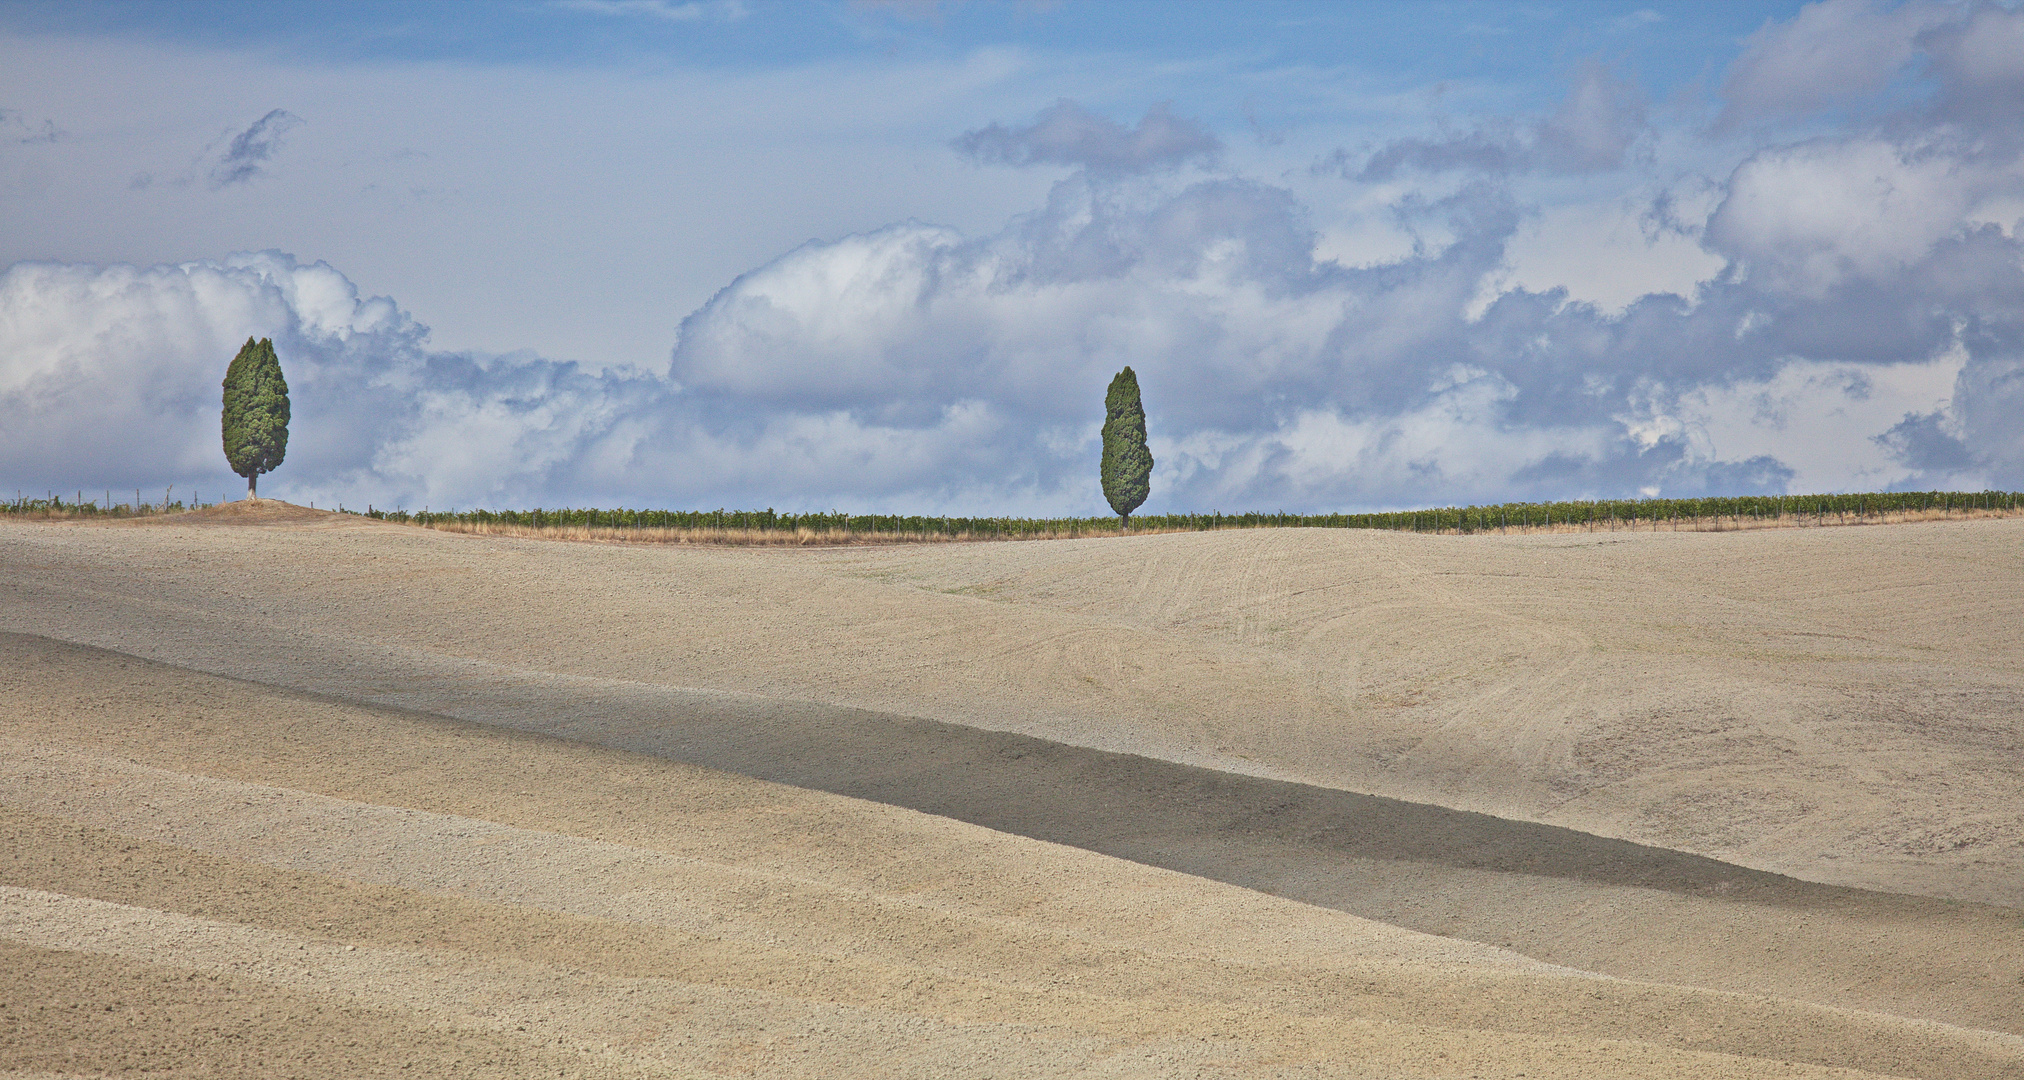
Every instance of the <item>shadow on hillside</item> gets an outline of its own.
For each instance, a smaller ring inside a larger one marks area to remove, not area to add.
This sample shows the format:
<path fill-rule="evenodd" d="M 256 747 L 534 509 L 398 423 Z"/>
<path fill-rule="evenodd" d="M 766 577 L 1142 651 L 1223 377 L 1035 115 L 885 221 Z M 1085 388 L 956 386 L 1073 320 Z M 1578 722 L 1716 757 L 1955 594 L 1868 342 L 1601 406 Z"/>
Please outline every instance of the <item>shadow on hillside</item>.
<path fill-rule="evenodd" d="M 1346 873 L 1353 863 L 1417 863 L 1449 869 L 1546 877 L 1728 899 L 1821 901 L 1829 895 L 1857 893 L 1672 850 L 1557 827 L 1334 789 L 1255 777 L 936 721 L 807 703 L 633 688 L 615 695 L 605 683 L 593 712 L 584 709 L 583 694 L 558 687 L 522 688 L 550 701 L 553 711 L 495 706 L 483 711 L 508 725 L 944 816 L 1010 833 L 1100 852 L 1358 913 L 1367 873 Z M 663 694 L 687 699 L 655 702 Z"/>
<path fill-rule="evenodd" d="M 1736 901 L 1818 904 L 1871 910 L 1944 901 L 1818 884 L 1673 850 L 1557 827 L 1334 789 L 1249 776 L 944 722 L 811 703 L 546 674 L 471 662 L 452 667 L 393 650 L 353 649 L 326 640 L 314 651 L 244 642 L 228 657 L 235 672 L 201 662 L 196 668 L 298 692 L 596 744 L 933 814 L 1420 928 L 1428 927 L 1404 882 L 1415 865 L 1454 890 L 1465 876 L 1518 875 Z M 97 650 L 29 635 L 6 634 L 61 648 Z"/>

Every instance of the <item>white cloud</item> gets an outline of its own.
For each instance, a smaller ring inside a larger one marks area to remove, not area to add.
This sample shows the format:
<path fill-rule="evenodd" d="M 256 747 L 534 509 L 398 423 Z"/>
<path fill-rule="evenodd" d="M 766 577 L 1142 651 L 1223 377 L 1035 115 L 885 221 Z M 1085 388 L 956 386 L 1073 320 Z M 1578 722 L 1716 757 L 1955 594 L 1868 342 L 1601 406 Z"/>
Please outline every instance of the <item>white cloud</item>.
<path fill-rule="evenodd" d="M 1645 132 L 1648 110 L 1641 90 L 1597 61 L 1581 65 L 1576 82 L 1555 112 L 1538 127 L 1535 155 L 1546 167 L 1567 172 L 1586 172 L 1613 169 L 1623 164 Z"/>
<path fill-rule="evenodd" d="M 1093 422 L 1088 410 L 1113 370 L 1130 363 L 1145 387 L 1159 469 L 1154 488 L 1174 505 L 1390 505 L 1498 498 L 1517 492 L 1597 494 L 1880 482 L 1912 476 L 1877 439 L 1909 412 L 1932 408 L 1937 356 L 1959 353 L 1956 330 L 1929 321 L 1934 304 L 1962 309 L 1980 293 L 1908 295 L 1879 304 L 1861 273 L 1795 289 L 1773 275 L 1727 279 L 1723 256 L 1696 246 L 1694 228 L 1620 206 L 1590 223 L 1623 249 L 1684 248 L 1651 261 L 1641 282 L 1634 259 L 1591 241 L 1592 289 L 1612 303 L 1602 310 L 1510 284 L 1483 300 L 1481 286 L 1516 263 L 1562 282 L 1580 272 L 1548 273 L 1551 257 L 1580 258 L 1583 232 L 1556 222 L 1564 248 L 1524 250 L 1517 217 L 1490 188 L 1468 189 L 1442 204 L 1453 242 L 1354 270 L 1319 259 L 1301 208 L 1278 189 L 1235 181 L 1158 184 L 1081 176 L 1060 183 L 1046 207 L 985 238 L 912 223 L 800 249 L 741 279 L 686 321 L 671 372 L 710 409 L 762 427 L 847 416 L 854 432 L 914 428 L 924 442 L 943 443 L 947 411 L 967 403 L 989 413 L 1003 442 L 971 453 L 972 466 L 1070 497 L 1083 490 Z M 1951 253 L 1927 239 L 1863 271 L 1944 280 Z M 1850 408 L 1811 372 L 1874 369 L 1863 408 Z M 1772 397 L 1805 422 L 1764 420 Z M 1748 221 L 1724 224 L 1760 242 Z M 1651 295 L 1665 276 L 1677 297 Z"/>
<path fill-rule="evenodd" d="M 1964 228 L 1982 174 L 1937 150 L 1923 159 L 1871 140 L 1768 151 L 1732 177 L 1682 298 L 1625 283 L 1609 307 L 1569 302 L 1549 264 L 1582 251 L 1580 224 L 1544 218 L 1570 247 L 1543 248 L 1506 190 L 1477 181 L 1409 213 L 1440 224 L 1445 241 L 1355 268 L 1320 257 L 1306 210 L 1286 189 L 1237 178 L 1129 177 L 1083 170 L 1056 184 L 1044 205 L 985 236 L 911 222 L 798 248 L 738 278 L 683 321 L 666 376 L 619 367 L 597 373 L 527 355 L 441 352 L 391 298 L 365 296 L 336 268 L 269 253 L 147 269 L 21 263 L 0 276 L 0 470 L 33 485 L 231 484 L 216 448 L 217 378 L 246 335 L 274 337 L 298 401 L 289 460 L 265 488 L 285 497 L 422 505 L 584 502 L 992 512 L 1095 512 L 1096 429 L 1103 385 L 1126 363 L 1141 373 L 1160 468 L 1148 512 L 1185 508 L 1394 506 L 1518 498 L 1909 482 L 1950 461 L 1951 475 L 2015 476 L 2015 416 L 1977 403 L 2024 398 L 2019 242 L 2000 230 Z M 1635 261 L 1603 244 L 1690 244 L 1697 231 L 1684 195 L 1647 214 L 1623 204 L 1592 222 L 1587 250 L 1621 277 Z M 1554 288 L 1513 284 L 1482 293 L 1516 265 Z M 1708 272 L 1717 252 L 1751 261 L 1749 273 Z M 80 447 L 75 430 L 106 433 Z"/>
<path fill-rule="evenodd" d="M 319 234 L 340 250 L 350 229 L 393 228 L 412 246 L 492 216 L 550 245 L 431 251 L 431 305 L 486 294 L 470 311 L 571 304 L 592 292 L 654 297 L 655 322 L 595 370 L 537 356 L 441 348 L 391 298 L 366 296 L 335 267 L 271 253 L 136 268 L 25 262 L 0 273 L 0 479 L 27 486 L 232 485 L 217 448 L 217 379 L 246 335 L 274 336 L 298 400 L 289 460 L 262 491 L 346 502 L 719 505 L 1021 513 L 1099 513 L 1093 462 L 1103 386 L 1126 363 L 1141 374 L 1159 469 L 1147 509 L 1319 508 L 1971 480 L 2024 487 L 2024 210 L 2015 64 L 1968 33 L 2009 40 L 2015 12 L 1829 5 L 1762 32 L 1730 82 L 1760 117 L 1811 106 L 1749 65 L 1807 54 L 1853 92 L 1929 56 L 1931 93 L 1896 111 L 1785 142 L 1711 141 L 1651 114 L 1629 81 L 1591 64 L 1550 114 L 1498 116 L 1438 139 L 1371 141 L 1357 154 L 1226 147 L 1207 124 L 1141 102 L 1113 117 L 1029 90 L 1021 107 L 970 106 L 914 119 L 922 134 L 885 169 L 916 177 L 911 194 L 798 220 L 715 259 L 709 289 L 668 284 L 708 231 L 775 222 L 758 190 L 806 186 L 814 157 L 757 153 L 709 180 L 607 189 L 595 169 L 542 172 L 541 192 L 439 199 L 393 224 L 359 213 Z M 793 128 L 762 104 L 786 80 L 813 101 L 834 72 L 788 72 L 726 88 L 678 80 L 528 104 L 512 122 L 541 131 L 605 124 L 607 150 L 668 141 L 762 146 Z M 451 178 L 472 190 L 522 176 L 488 133 L 448 124 L 403 169 L 438 160 L 488 161 Z M 553 191 L 613 212 L 646 239 L 615 248 L 566 236 Z M 304 164 L 230 193 L 251 208 L 303 175 L 334 184 L 352 160 L 303 144 Z M 858 72 L 847 99 L 805 113 L 827 129 L 917 80 L 918 70 L 882 82 Z M 1027 61 L 998 53 L 935 74 L 950 97 L 1017 77 Z M 957 207 L 980 185 L 1026 176 L 993 197 L 1024 212 L 907 220 L 912 209 Z M 1033 124 L 976 128 L 957 142 L 981 162 L 1055 166 L 1059 180 L 963 163 L 946 146 L 950 131 L 1038 109 Z M 25 175 L 47 158 L 114 145 L 89 135 L 13 151 Z M 201 190 L 128 194 L 201 217 L 223 197 Z M 704 186 L 758 200 L 714 224 L 700 217 Z M 677 89 L 697 100 L 674 128 L 636 121 Z M 314 92 L 317 108 L 317 142 L 359 126 Z M 268 102 L 219 105 L 239 125 Z M 1347 169 L 1391 152 L 1396 168 Z"/>
<path fill-rule="evenodd" d="M 1952 81 L 1977 89 L 2013 90 L 2024 81 L 2024 10 L 1981 4 L 1967 18 L 1935 34 L 1925 43 L 1935 54 Z"/>
<path fill-rule="evenodd" d="M 425 331 L 385 297 L 362 297 L 337 270 L 270 252 L 234 256 L 224 261 L 141 268 L 22 263 L 0 274 L 0 472 L 20 484 L 155 488 L 168 483 L 216 495 L 234 487 L 219 446 L 218 409 L 223 367 L 248 336 L 274 339 L 295 405 L 288 456 L 267 490 L 287 498 L 390 502 L 532 496 L 559 469 L 572 469 L 623 402 L 641 397 L 638 377 L 592 377 L 529 357 L 485 359 L 428 351 Z"/>
<path fill-rule="evenodd" d="M 1648 105 L 1641 90 L 1600 62 L 1590 61 L 1579 66 L 1572 87 L 1551 115 L 1527 123 L 1506 117 L 1432 137 L 1408 137 L 1391 140 L 1368 155 L 1354 177 L 1363 182 L 1383 182 L 1405 174 L 1459 171 L 1497 175 L 1530 172 L 1577 174 L 1615 171 L 1637 156 L 1636 149 L 1647 136 Z M 1338 152 L 1338 158 L 1346 165 L 1347 153 Z"/>
<path fill-rule="evenodd" d="M 1700 387 L 1638 417 L 1638 423 L 1679 433 L 1700 457 L 1738 462 L 1761 456 L 1775 458 L 1793 471 L 1788 487 L 1793 491 L 1878 490 L 1908 482 L 1918 473 L 1877 438 L 1900 422 L 1907 411 L 1948 410 L 1956 380 L 1968 357 L 1959 349 L 1930 361 L 1868 366 L 1802 360 L 1782 367 L 1772 378 Z M 1979 487 L 1982 479 L 1956 476 L 1952 482 Z"/>
<path fill-rule="evenodd" d="M 1918 35 L 1951 15 L 1950 8 L 1918 0 L 1893 7 L 1878 0 L 1824 0 L 1806 6 L 1788 22 L 1769 21 L 1747 41 L 1743 54 L 1732 64 L 1721 89 L 1726 106 L 1718 124 L 1729 125 L 1764 118 L 1806 113 L 1881 90 L 1913 59 Z"/>
<path fill-rule="evenodd" d="M 1517 287 L 1537 292 L 1564 289 L 1569 300 L 1594 304 L 1606 314 L 1617 315 L 1637 300 L 1654 293 L 1669 293 L 1692 299 L 1700 285 L 1717 277 L 1729 261 L 1705 248 L 1696 235 L 1666 228 L 1652 228 L 1649 214 L 1625 202 L 1566 204 L 1542 209 L 1523 224 L 1509 243 L 1507 269 L 1486 280 L 1470 310 L 1476 315 L 1501 294 Z"/>
<path fill-rule="evenodd" d="M 1522 468 L 1559 457 L 1588 458 L 1607 456 L 1622 434 L 1614 424 L 1513 426 L 1506 423 L 1505 408 L 1516 395 L 1516 388 L 1495 373 L 1459 366 L 1430 382 L 1428 400 L 1401 415 L 1353 417 L 1333 408 L 1296 410 L 1273 430 L 1237 439 L 1226 433 L 1201 433 L 1154 449 L 1165 454 L 1154 480 L 1186 484 L 1197 503 L 1214 508 L 1275 508 L 1281 505 L 1373 505 L 1390 509 L 1434 504 L 1501 501 Z M 1285 503 L 1270 501 L 1264 493 L 1277 494 Z M 1415 497 L 1415 493 L 1435 491 L 1441 495 Z"/>
<path fill-rule="evenodd" d="M 1753 273 L 1776 275 L 1781 286 L 1816 297 L 1852 276 L 1890 274 L 1920 260 L 1941 240 L 1955 234 L 1981 214 L 1986 203 L 2024 193 L 2024 177 L 2013 160 L 1995 167 L 1937 145 L 1907 144 L 1875 138 L 1815 141 L 1767 150 L 1745 161 L 1731 178 L 1727 198 L 1709 222 L 1709 236 L 1716 245 L 1748 263 Z"/>
<path fill-rule="evenodd" d="M 1045 193 L 1049 177 L 1022 170 L 980 169 L 948 150 L 950 137 L 1007 108 L 1045 104 L 1073 74 L 1005 48 L 943 58 L 712 68 L 589 69 L 517 64 L 303 63 L 126 40 L 19 37 L 0 31 L 0 105 L 30 127 L 0 127 L 0 267 L 22 260 L 169 263 L 273 247 L 342 266 L 351 278 L 424 312 L 443 347 L 491 352 L 526 350 L 594 365 L 664 363 L 675 323 L 734 277 L 813 237 L 832 238 L 916 215 L 971 230 L 992 229 Z M 257 178 L 213 191 L 205 179 L 232 139 L 278 105 L 302 117 Z M 58 143 L 16 146 L 7 137 L 43 130 L 45 116 L 67 134 Z"/>
<path fill-rule="evenodd" d="M 1092 113 L 1071 100 L 1060 100 L 1042 112 L 1032 125 L 1008 129 L 997 123 L 965 133 L 952 144 L 961 153 L 983 164 L 1076 166 L 1099 172 L 1136 173 L 1175 167 L 1185 163 L 1212 159 L 1221 149 L 1221 142 L 1199 123 L 1173 115 L 1169 104 L 1154 105 L 1132 129 Z"/>

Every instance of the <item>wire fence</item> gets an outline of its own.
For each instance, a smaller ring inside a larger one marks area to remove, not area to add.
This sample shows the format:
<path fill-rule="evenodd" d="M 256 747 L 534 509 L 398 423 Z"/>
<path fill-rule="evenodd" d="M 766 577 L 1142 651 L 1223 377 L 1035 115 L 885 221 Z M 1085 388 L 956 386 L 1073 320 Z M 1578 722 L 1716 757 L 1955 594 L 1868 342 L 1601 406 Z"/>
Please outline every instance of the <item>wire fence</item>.
<path fill-rule="evenodd" d="M 215 505 L 216 501 L 207 503 L 192 495 L 186 499 L 174 497 L 174 487 L 164 488 L 160 500 L 140 489 L 133 489 L 130 501 L 126 492 L 106 489 L 99 492 L 73 491 L 71 499 L 65 499 L 62 492 L 48 491 L 40 498 L 29 497 L 17 489 L 13 501 L 0 502 L 0 513 L 25 518 L 63 519 L 68 518 L 128 518 L 180 513 Z"/>

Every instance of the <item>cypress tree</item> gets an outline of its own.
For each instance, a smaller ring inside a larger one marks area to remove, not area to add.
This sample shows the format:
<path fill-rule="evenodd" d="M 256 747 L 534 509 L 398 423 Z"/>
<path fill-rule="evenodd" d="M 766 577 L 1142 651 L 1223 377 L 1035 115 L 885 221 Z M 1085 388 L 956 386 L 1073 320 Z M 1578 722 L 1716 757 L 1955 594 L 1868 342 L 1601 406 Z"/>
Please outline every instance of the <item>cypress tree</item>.
<path fill-rule="evenodd" d="M 1149 476 L 1153 466 L 1153 459 L 1147 446 L 1145 418 L 1137 378 L 1128 365 L 1110 383 L 1106 400 L 1106 419 L 1102 431 L 1103 446 L 1100 472 L 1103 491 L 1112 508 L 1120 515 L 1122 528 L 1128 529 L 1130 513 L 1144 503 L 1149 493 Z"/>
<path fill-rule="evenodd" d="M 257 476 L 280 466 L 285 455 L 290 415 L 289 393 L 271 339 L 249 339 L 231 362 L 223 382 L 223 405 L 221 421 L 225 456 L 234 472 L 248 479 L 248 499 L 257 498 Z"/>

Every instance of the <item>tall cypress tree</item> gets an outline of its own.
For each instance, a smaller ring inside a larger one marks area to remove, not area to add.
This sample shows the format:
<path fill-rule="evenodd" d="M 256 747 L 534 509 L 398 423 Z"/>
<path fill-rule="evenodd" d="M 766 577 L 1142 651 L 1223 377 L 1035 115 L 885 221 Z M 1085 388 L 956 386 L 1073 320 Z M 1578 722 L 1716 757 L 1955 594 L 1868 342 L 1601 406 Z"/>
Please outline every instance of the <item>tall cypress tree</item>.
<path fill-rule="evenodd" d="M 248 479 L 248 499 L 257 498 L 257 475 L 277 468 L 285 457 L 291 408 L 286 384 L 271 339 L 249 340 L 230 363 L 223 382 L 223 405 L 221 421 L 225 456 L 234 472 Z"/>
<path fill-rule="evenodd" d="M 1121 518 L 1121 527 L 1128 530 L 1130 513 L 1145 502 L 1149 494 L 1149 476 L 1153 466 L 1153 459 L 1147 446 L 1146 425 L 1139 387 L 1134 371 L 1127 365 L 1110 383 L 1106 400 L 1107 417 L 1102 430 L 1101 482 L 1106 499 Z"/>

